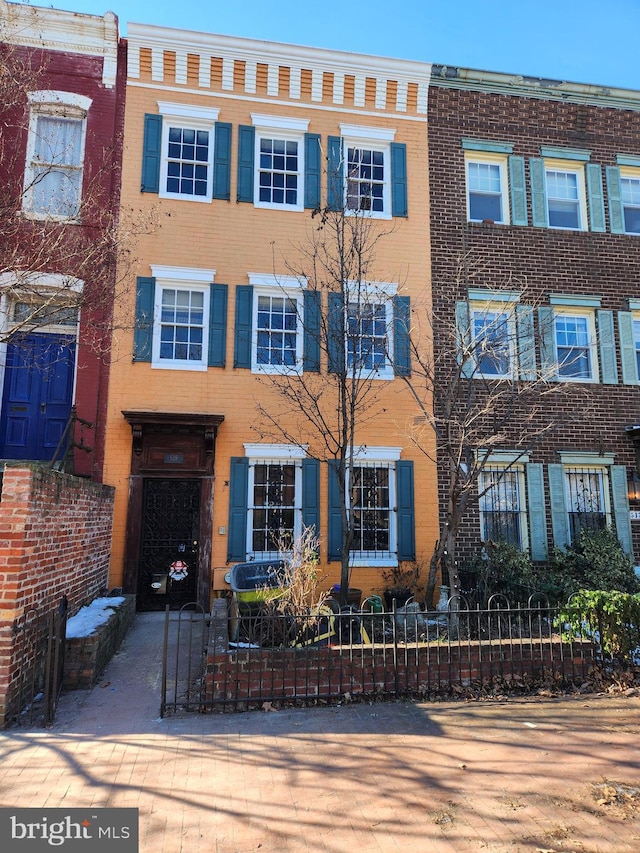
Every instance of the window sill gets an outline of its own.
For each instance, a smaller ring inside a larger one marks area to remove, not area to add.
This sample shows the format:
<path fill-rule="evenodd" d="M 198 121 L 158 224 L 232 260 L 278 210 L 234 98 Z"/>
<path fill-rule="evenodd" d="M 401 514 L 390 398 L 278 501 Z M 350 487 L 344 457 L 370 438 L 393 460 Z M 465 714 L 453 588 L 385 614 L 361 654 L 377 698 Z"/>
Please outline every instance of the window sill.
<path fill-rule="evenodd" d="M 165 362 L 153 361 L 151 365 L 153 369 L 170 370 L 204 372 L 206 371 L 208 366 L 204 364 L 200 364 L 196 363 L 192 364 L 173 361 L 169 362 Z"/>

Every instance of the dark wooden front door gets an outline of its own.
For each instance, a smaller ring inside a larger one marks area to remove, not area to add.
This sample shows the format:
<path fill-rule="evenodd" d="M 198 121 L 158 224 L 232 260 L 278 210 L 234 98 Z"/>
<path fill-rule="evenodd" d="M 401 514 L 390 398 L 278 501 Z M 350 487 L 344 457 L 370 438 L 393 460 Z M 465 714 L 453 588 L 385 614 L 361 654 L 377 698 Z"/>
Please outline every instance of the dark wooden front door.
<path fill-rule="evenodd" d="M 138 570 L 138 610 L 154 610 L 165 609 L 167 603 L 172 610 L 195 601 L 197 596 L 200 523 L 201 479 L 178 479 L 144 478 L 143 494 L 140 556 Z"/>

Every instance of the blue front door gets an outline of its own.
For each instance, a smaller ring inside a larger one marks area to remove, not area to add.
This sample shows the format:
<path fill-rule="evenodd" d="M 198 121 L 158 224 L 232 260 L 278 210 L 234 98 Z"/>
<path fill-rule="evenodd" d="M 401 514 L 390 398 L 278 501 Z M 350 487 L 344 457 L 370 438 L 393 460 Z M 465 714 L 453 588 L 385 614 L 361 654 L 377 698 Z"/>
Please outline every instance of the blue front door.
<path fill-rule="evenodd" d="M 58 445 L 68 420 L 72 403 L 75 357 L 75 340 L 67 336 L 44 334 L 30 334 L 8 344 L 0 427 L 0 458 L 11 459 L 51 460 Z"/>

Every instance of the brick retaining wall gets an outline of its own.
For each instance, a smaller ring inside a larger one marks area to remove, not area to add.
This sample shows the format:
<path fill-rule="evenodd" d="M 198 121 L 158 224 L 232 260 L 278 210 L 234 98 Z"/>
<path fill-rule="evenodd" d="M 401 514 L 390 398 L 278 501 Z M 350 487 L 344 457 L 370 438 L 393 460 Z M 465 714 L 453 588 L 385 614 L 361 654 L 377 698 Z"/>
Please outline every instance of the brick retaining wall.
<path fill-rule="evenodd" d="M 63 596 L 67 596 L 70 616 L 106 589 L 108 578 L 114 494 L 113 488 L 62 473 L 34 463 L 5 463 L 0 502 L 0 727 L 20 709 L 20 685 L 33 667 L 37 644 L 26 629 L 34 614 L 39 617 L 56 608 Z"/>

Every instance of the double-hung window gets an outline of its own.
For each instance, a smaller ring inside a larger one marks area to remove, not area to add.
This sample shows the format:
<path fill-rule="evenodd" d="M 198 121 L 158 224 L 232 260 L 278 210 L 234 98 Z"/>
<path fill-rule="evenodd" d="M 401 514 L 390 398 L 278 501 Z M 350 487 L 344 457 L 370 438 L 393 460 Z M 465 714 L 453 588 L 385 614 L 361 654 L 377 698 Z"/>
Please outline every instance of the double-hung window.
<path fill-rule="evenodd" d="M 469 378 L 534 380 L 537 376 L 533 310 L 532 306 L 520 304 L 520 291 L 494 290 L 482 288 L 469 288 L 469 300 L 456 302 L 457 359 L 463 376 Z"/>
<path fill-rule="evenodd" d="M 486 465 L 478 479 L 481 532 L 483 541 L 505 542 L 524 550 L 527 546 L 527 536 L 524 468 L 521 464 L 508 467 L 499 465 Z"/>
<path fill-rule="evenodd" d="M 601 298 L 577 295 L 549 294 L 550 307 L 542 306 L 539 310 L 539 325 L 542 361 L 545 378 L 578 382 L 602 382 L 606 384 L 617 384 L 618 374 L 613 328 L 613 312 L 600 309 Z"/>
<path fill-rule="evenodd" d="M 633 336 L 634 346 L 637 375 L 640 379 L 640 314 L 634 314 L 633 319 Z"/>
<path fill-rule="evenodd" d="M 252 310 L 253 314 L 252 327 L 252 370 L 256 372 L 286 374 L 299 373 L 302 369 L 304 282 L 289 276 L 274 277 L 276 276 L 250 273 L 249 278 L 253 289 Z"/>
<path fill-rule="evenodd" d="M 392 508 L 395 504 L 395 464 L 388 462 L 372 462 L 361 463 L 354 467 L 347 491 L 348 497 L 348 510 L 352 515 L 354 531 L 352 550 L 355 558 L 367 560 L 388 559 L 395 551 L 395 530 L 392 524 Z"/>
<path fill-rule="evenodd" d="M 549 227 L 582 230 L 584 226 L 582 168 L 569 168 L 558 165 L 546 164 L 545 175 L 548 217 Z"/>
<path fill-rule="evenodd" d="M 302 473 L 301 461 L 303 453 L 292 447 L 274 448 L 274 455 L 260 457 L 252 454 L 266 451 L 258 446 L 249 449 L 248 509 L 247 532 L 247 554 L 249 558 L 269 559 L 292 549 L 294 541 L 301 535 L 301 505 L 300 501 Z"/>
<path fill-rule="evenodd" d="M 38 91 L 29 93 L 30 114 L 23 196 L 23 208 L 26 214 L 35 218 L 52 218 L 58 220 L 76 220 L 80 212 L 87 116 L 92 99 L 71 93 L 54 91 Z"/>
<path fill-rule="evenodd" d="M 390 145 L 396 131 L 382 129 L 366 128 L 349 125 L 341 125 L 343 140 L 344 174 L 345 179 L 344 196 L 345 211 L 353 213 L 366 213 L 379 218 L 387 218 L 391 216 L 390 165 Z"/>
<path fill-rule="evenodd" d="M 208 349 L 210 306 L 210 285 L 216 273 L 212 270 L 196 270 L 153 266 L 152 271 L 155 278 L 152 343 L 152 365 L 157 368 L 199 370 L 205 370 L 208 362 Z"/>
<path fill-rule="evenodd" d="M 604 528 L 611 520 L 607 469 L 603 467 L 577 467 L 565 466 L 565 482 L 570 538 L 572 542 L 576 540 L 581 530 L 594 530 Z"/>
<path fill-rule="evenodd" d="M 624 232 L 630 234 L 640 234 L 640 169 L 629 169 L 621 168 L 620 173 L 620 195 L 623 212 L 624 222 Z"/>
<path fill-rule="evenodd" d="M 509 223 L 509 211 L 507 197 L 507 179 L 506 158 L 494 154 L 492 159 L 488 159 L 490 155 L 486 155 L 481 159 L 476 155 L 466 157 L 467 201 L 467 210 L 468 220 L 474 222 L 490 221 L 496 223 Z"/>
<path fill-rule="evenodd" d="M 308 125 L 307 121 L 289 119 L 277 121 L 272 117 L 253 115 L 253 122 L 256 129 L 256 148 L 255 205 L 260 206 L 296 210 L 303 210 L 304 134 Z M 268 122 L 274 122 L 276 126 L 268 126 Z"/>
<path fill-rule="evenodd" d="M 509 310 L 501 310 L 495 306 L 473 303 L 471 307 L 472 315 L 472 333 L 474 354 L 477 372 L 483 376 L 499 378 L 509 377 L 512 373 L 513 367 L 514 334 L 515 330 L 513 316 Z"/>
<path fill-rule="evenodd" d="M 589 163 L 591 152 L 580 149 L 564 149 L 542 145 L 541 150 L 542 158 L 530 158 L 531 201 L 534 226 L 579 231 L 590 229 L 602 233 L 605 229 L 604 196 L 601 165 Z"/>
<path fill-rule="evenodd" d="M 162 154 L 160 168 L 160 196 L 207 202 L 212 199 L 213 170 L 214 128 L 219 113 L 219 109 L 215 109 L 160 102 L 159 108 L 162 119 Z"/>
<path fill-rule="evenodd" d="M 397 285 L 382 283 L 359 284 L 353 283 L 350 287 L 349 299 L 347 309 L 346 350 L 346 366 L 348 371 L 357 375 L 385 379 L 393 378 L 394 374 L 392 361 L 393 345 L 393 299 L 397 292 Z"/>

